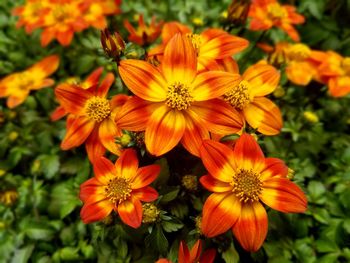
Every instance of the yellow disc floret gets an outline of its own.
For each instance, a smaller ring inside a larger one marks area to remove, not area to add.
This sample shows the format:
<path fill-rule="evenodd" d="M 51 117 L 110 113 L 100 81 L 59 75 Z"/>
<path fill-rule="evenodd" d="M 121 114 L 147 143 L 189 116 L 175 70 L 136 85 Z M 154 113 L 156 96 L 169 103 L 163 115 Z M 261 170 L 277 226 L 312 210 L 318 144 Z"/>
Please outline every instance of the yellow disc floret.
<path fill-rule="evenodd" d="M 111 202 L 115 204 L 119 204 L 124 201 L 128 198 L 130 197 L 132 189 L 131 190 L 131 185 L 130 180 L 127 179 L 122 177 L 117 177 L 113 179 L 110 179 L 105 189 L 106 196 L 110 199 Z"/>
<path fill-rule="evenodd" d="M 240 200 L 244 202 L 251 201 L 251 202 L 259 200 L 259 196 L 262 191 L 262 183 L 260 179 L 260 174 L 255 172 L 251 169 L 250 170 L 242 169 L 238 169 L 234 175 L 231 184 L 233 186 L 233 190 L 232 190 Z"/>
<path fill-rule="evenodd" d="M 251 100 L 249 92 L 249 83 L 244 80 L 234 87 L 228 92 L 224 94 L 224 100 L 231 104 L 235 109 L 241 110 L 250 103 Z"/>
<path fill-rule="evenodd" d="M 193 96 L 190 94 L 188 86 L 179 82 L 175 82 L 175 83 L 169 86 L 168 85 L 168 89 L 166 99 L 166 105 L 174 109 L 181 110 L 186 109 L 190 106 L 193 101 Z"/>
<path fill-rule="evenodd" d="M 87 101 L 85 105 L 85 111 L 87 116 L 92 120 L 99 122 L 103 121 L 104 119 L 110 115 L 111 111 L 110 104 L 108 100 L 104 98 L 96 96 L 94 96 L 87 100 Z"/>

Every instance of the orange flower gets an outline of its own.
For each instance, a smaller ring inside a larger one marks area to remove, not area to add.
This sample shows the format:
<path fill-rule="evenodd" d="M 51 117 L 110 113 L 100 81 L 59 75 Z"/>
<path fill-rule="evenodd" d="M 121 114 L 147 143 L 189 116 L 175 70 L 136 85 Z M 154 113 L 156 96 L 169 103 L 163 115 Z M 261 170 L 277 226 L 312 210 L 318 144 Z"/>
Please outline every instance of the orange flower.
<path fill-rule="evenodd" d="M 322 81 L 328 84 L 329 90 L 330 95 L 336 97 L 341 97 L 345 96 L 350 93 L 350 57 L 343 57 L 337 53 L 333 51 L 327 51 L 326 54 L 326 58 L 323 62 L 318 69 Z"/>
<path fill-rule="evenodd" d="M 280 5 L 277 0 L 253 0 L 249 12 L 248 16 L 252 19 L 250 25 L 250 30 L 268 30 L 274 26 L 280 28 L 288 34 L 295 42 L 300 40 L 298 32 L 294 29 L 293 25 L 297 24 L 301 24 L 305 22 L 305 18 L 301 15 L 297 13 L 294 6 L 288 5 Z"/>
<path fill-rule="evenodd" d="M 114 164 L 104 157 L 97 159 L 93 166 L 95 177 L 88 180 L 81 185 L 80 190 L 80 199 L 85 203 L 80 214 L 84 223 L 90 223 L 102 220 L 108 216 L 113 210 L 117 212 L 123 222 L 128 225 L 134 228 L 138 228 L 141 224 L 142 220 L 142 208 L 141 201 L 146 202 L 151 202 L 157 199 L 158 194 L 153 188 L 148 185 L 154 181 L 160 172 L 160 165 L 151 165 L 140 168 L 136 153 L 133 149 L 126 149 Z"/>
<path fill-rule="evenodd" d="M 227 146 L 217 142 L 207 140 L 203 142 L 200 152 L 202 160 L 209 174 L 201 177 L 200 181 L 204 187 L 213 192 L 206 201 L 203 208 L 202 231 L 205 236 L 213 237 L 225 232 L 231 228 L 236 238 L 244 249 L 250 251 L 257 251 L 261 246 L 265 239 L 268 228 L 268 221 L 266 212 L 264 207 L 260 201 L 278 211 L 289 213 L 299 213 L 304 212 L 307 208 L 307 200 L 301 189 L 287 178 L 288 172 L 288 167 L 284 164 L 282 160 L 275 158 L 265 158 L 258 144 L 253 137 L 247 134 L 243 134 L 237 141 L 233 150 Z"/>
<path fill-rule="evenodd" d="M 283 125 L 281 113 L 277 105 L 267 98 L 265 96 L 273 92 L 277 88 L 280 78 L 280 73 L 273 67 L 269 65 L 257 63 L 249 67 L 243 74 L 239 83 L 233 83 L 230 88 L 223 96 L 224 100 L 241 113 L 250 126 L 262 133 L 266 135 L 274 135 L 279 133 Z M 238 73 L 238 65 L 230 58 L 222 61 L 223 70 L 234 73 Z"/>
<path fill-rule="evenodd" d="M 31 90 L 36 90 L 53 85 L 55 80 L 48 78 L 53 72 L 55 72 L 59 65 L 59 56 L 53 55 L 45 58 L 33 65 L 29 68 L 24 71 L 12 74 L 0 80 L 0 97 L 8 97 L 7 101 L 7 105 L 9 108 L 13 108 L 23 103 L 29 94 Z"/>
<path fill-rule="evenodd" d="M 98 85 L 100 77 L 103 71 L 103 70 L 102 66 L 94 71 L 87 77 L 85 81 L 79 83 L 79 79 L 75 78 L 70 78 L 63 83 L 64 84 L 60 84 L 55 88 L 59 88 L 62 85 L 70 84 L 72 85 L 81 87 L 83 89 L 89 89 L 90 87 Z M 56 121 L 62 118 L 68 114 L 64 108 L 64 107 L 60 105 L 52 112 L 50 116 L 52 121 Z"/>
<path fill-rule="evenodd" d="M 216 255 L 216 251 L 214 249 L 210 249 L 202 253 L 202 242 L 203 241 L 199 240 L 194 244 L 190 252 L 184 241 L 181 241 L 180 243 L 178 255 L 178 263 L 213 263 Z M 171 261 L 163 258 L 159 260 L 155 263 L 172 263 Z"/>
<path fill-rule="evenodd" d="M 114 77 L 112 73 L 108 73 L 100 85 L 95 85 L 91 86 L 87 89 L 74 85 L 62 83 L 55 91 L 56 96 L 61 105 L 69 115 L 67 121 L 67 132 L 61 144 L 62 150 L 66 150 L 79 146 L 85 142 L 86 149 L 90 160 L 93 162 L 98 158 L 103 155 L 106 149 L 115 154 L 120 156 L 120 148 L 115 142 L 115 137 L 120 136 L 122 131 L 116 125 L 114 121 L 114 117 L 121 107 L 129 98 L 125 95 L 117 95 L 113 97 L 111 101 L 106 99 L 107 94 L 110 87 L 114 81 Z"/>
<path fill-rule="evenodd" d="M 149 51 L 149 56 L 157 56 L 157 58 L 161 60 L 166 45 L 175 34 L 180 33 L 190 39 L 196 53 L 198 63 L 197 70 L 202 70 L 208 68 L 213 68 L 216 64 L 216 60 L 227 58 L 245 49 L 249 44 L 248 40 L 231 35 L 224 31 L 219 29 L 208 29 L 199 34 L 195 34 L 186 26 L 177 22 L 168 22 L 170 23 L 165 23 L 162 32 L 162 44 Z"/>
<path fill-rule="evenodd" d="M 217 98 L 225 93 L 231 84 L 237 83 L 239 75 L 220 71 L 212 71 L 197 74 L 197 59 L 195 51 L 189 39 L 178 34 L 167 45 L 161 66 L 157 68 L 145 61 L 133 60 L 122 60 L 119 67 L 120 76 L 127 86 L 137 97 L 132 98 L 126 103 L 117 117 L 118 126 L 124 129 L 134 131 L 145 131 L 145 144 L 150 153 L 157 156 L 164 154 L 176 146 L 180 141 L 185 148 L 194 155 L 199 155 L 199 148 L 203 138 L 209 138 L 208 130 L 220 134 L 229 134 L 238 132 L 243 127 L 243 122 L 238 112 L 233 109 L 225 102 Z"/>
<path fill-rule="evenodd" d="M 142 14 L 139 14 L 138 28 L 136 29 L 126 20 L 124 20 L 124 25 L 130 34 L 128 38 L 129 40 L 130 41 L 142 46 L 150 44 L 154 42 L 159 36 L 161 32 L 161 28 L 163 24 L 163 21 L 156 23 L 156 18 L 152 17 L 151 25 L 147 26 L 146 25 Z"/>

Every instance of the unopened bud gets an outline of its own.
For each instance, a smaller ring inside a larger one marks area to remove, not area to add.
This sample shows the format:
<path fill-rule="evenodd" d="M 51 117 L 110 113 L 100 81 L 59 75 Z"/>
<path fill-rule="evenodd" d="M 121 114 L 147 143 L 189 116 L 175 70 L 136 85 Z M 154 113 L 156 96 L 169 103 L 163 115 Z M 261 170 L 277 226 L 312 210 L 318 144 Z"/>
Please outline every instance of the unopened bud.
<path fill-rule="evenodd" d="M 273 93 L 274 97 L 279 98 L 283 97 L 285 94 L 286 93 L 284 89 L 280 86 L 278 86 L 274 91 Z"/>
<path fill-rule="evenodd" d="M 132 141 L 132 137 L 128 134 L 123 134 L 120 138 L 120 143 L 123 147 L 127 147 Z"/>
<path fill-rule="evenodd" d="M 16 190 L 8 190 L 1 193 L 0 194 L 0 202 L 8 206 L 9 206 L 15 203 L 18 197 L 18 194 Z"/>
<path fill-rule="evenodd" d="M 319 122 L 319 120 L 318 116 L 314 113 L 310 111 L 306 111 L 303 113 L 303 117 L 308 121 L 311 123 L 315 123 Z"/>
<path fill-rule="evenodd" d="M 233 0 L 228 9 L 227 17 L 227 21 L 233 25 L 244 25 L 246 22 L 250 6 L 251 5 L 250 0 Z"/>
<path fill-rule="evenodd" d="M 202 224 L 202 218 L 201 216 L 197 216 L 195 219 L 195 221 L 196 231 L 201 234 L 202 234 L 201 228 Z"/>
<path fill-rule="evenodd" d="M 203 19 L 202 19 L 198 17 L 192 19 L 192 23 L 197 26 L 203 26 L 204 24 Z"/>
<path fill-rule="evenodd" d="M 145 223 L 151 223 L 155 222 L 159 218 L 160 212 L 160 211 L 154 204 L 150 203 L 146 203 L 142 205 L 143 211 L 142 222 Z"/>
<path fill-rule="evenodd" d="M 190 191 L 196 191 L 198 187 L 198 181 L 197 176 L 193 175 L 186 175 L 182 177 L 182 184 L 184 187 L 185 188 Z"/>
<path fill-rule="evenodd" d="M 116 61 L 119 61 L 121 55 L 125 48 L 125 43 L 124 41 L 118 32 L 110 33 L 108 29 L 104 29 L 101 33 L 101 43 L 106 54 L 111 58 Z"/>

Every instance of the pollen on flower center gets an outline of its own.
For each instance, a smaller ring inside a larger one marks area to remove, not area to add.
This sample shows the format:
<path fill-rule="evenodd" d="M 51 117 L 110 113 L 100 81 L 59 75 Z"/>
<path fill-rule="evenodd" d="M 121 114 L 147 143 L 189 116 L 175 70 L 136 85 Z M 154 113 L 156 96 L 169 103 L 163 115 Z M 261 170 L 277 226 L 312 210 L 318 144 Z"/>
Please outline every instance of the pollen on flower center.
<path fill-rule="evenodd" d="M 95 96 L 94 96 L 87 100 L 87 101 L 85 105 L 85 111 L 87 116 L 92 120 L 99 122 L 103 121 L 104 119 L 110 115 L 111 111 L 110 104 L 108 100 L 104 98 Z"/>
<path fill-rule="evenodd" d="M 249 84 L 247 81 L 243 80 L 237 85 L 231 89 L 231 90 L 224 94 L 224 100 L 231 104 L 234 108 L 241 110 L 247 105 L 250 103 L 251 99 L 250 100 L 249 89 Z"/>
<path fill-rule="evenodd" d="M 288 50 L 288 58 L 292 60 L 301 61 L 309 57 L 311 53 L 311 52 L 310 48 L 303 44 L 293 44 Z"/>
<path fill-rule="evenodd" d="M 268 15 L 273 19 L 280 19 L 286 17 L 287 17 L 288 14 L 285 8 L 279 4 L 277 3 L 271 3 L 267 8 Z"/>
<path fill-rule="evenodd" d="M 129 180 L 125 178 L 121 177 L 117 177 L 113 179 L 110 179 L 106 187 L 105 188 L 105 193 L 112 203 L 117 204 L 119 204 L 125 200 L 129 197 L 130 197 L 132 189 L 131 188 L 131 184 Z"/>
<path fill-rule="evenodd" d="M 195 34 L 190 33 L 186 34 L 186 37 L 191 40 L 192 44 L 195 49 L 197 56 L 198 56 L 200 51 L 200 47 L 202 43 L 202 37 L 200 35 L 196 34 Z"/>
<path fill-rule="evenodd" d="M 175 82 L 175 83 L 169 86 L 168 85 L 168 89 L 166 99 L 166 105 L 174 109 L 181 110 L 186 109 L 190 106 L 193 101 L 193 97 L 190 93 L 189 91 L 189 87 L 184 84 L 179 82 Z"/>
<path fill-rule="evenodd" d="M 260 174 L 253 171 L 252 169 L 248 170 L 242 169 L 238 169 L 234 175 L 231 184 L 233 186 L 233 190 L 232 190 L 240 200 L 244 202 L 251 201 L 251 202 L 259 200 L 259 196 L 262 190 L 262 183 L 260 179 Z"/>

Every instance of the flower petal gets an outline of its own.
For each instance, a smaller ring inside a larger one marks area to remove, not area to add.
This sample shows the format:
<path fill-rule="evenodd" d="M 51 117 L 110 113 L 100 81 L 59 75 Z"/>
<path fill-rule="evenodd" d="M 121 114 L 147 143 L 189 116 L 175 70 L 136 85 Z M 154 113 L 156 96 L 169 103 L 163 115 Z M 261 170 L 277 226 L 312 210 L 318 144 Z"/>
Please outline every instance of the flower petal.
<path fill-rule="evenodd" d="M 283 126 L 283 122 L 281 113 L 277 105 L 270 100 L 264 97 L 257 97 L 247 106 L 243 110 L 243 114 L 246 120 L 251 127 L 258 130 L 260 132 L 265 135 L 274 135 L 279 134 Z"/>
<path fill-rule="evenodd" d="M 124 150 L 120 157 L 117 160 L 115 164 L 116 172 L 117 176 L 132 179 L 137 173 L 138 168 L 139 164 L 136 151 L 132 149 L 128 149 Z"/>
<path fill-rule="evenodd" d="M 192 84 L 192 89 L 193 99 L 196 101 L 203 101 L 217 98 L 229 91 L 231 87 L 239 84 L 240 80 L 240 75 L 226 72 L 222 71 L 210 71 L 208 72 L 204 72 L 196 76 L 196 77 Z"/>
<path fill-rule="evenodd" d="M 179 246 L 178 259 L 178 263 L 187 263 L 192 262 L 194 261 L 190 261 L 190 253 L 187 244 L 183 241 L 181 241 Z"/>
<path fill-rule="evenodd" d="M 84 202 L 85 203 L 92 203 L 97 202 L 107 197 L 104 194 L 104 188 L 100 182 L 94 177 L 89 179 L 80 185 L 80 191 L 79 196 L 80 200 Z"/>
<path fill-rule="evenodd" d="M 121 150 L 119 145 L 115 142 L 115 138 L 120 135 L 121 135 L 121 131 L 117 129 L 115 122 L 110 118 L 107 118 L 101 122 L 99 126 L 99 132 L 98 130 L 99 135 L 98 135 L 103 146 L 111 152 L 118 156 L 121 154 Z"/>
<path fill-rule="evenodd" d="M 210 175 L 205 175 L 200 178 L 200 183 L 208 190 L 212 192 L 221 193 L 229 191 L 232 191 L 233 187 L 228 183 L 217 180 Z"/>
<path fill-rule="evenodd" d="M 52 121 L 56 121 L 62 118 L 67 114 L 66 110 L 62 106 L 58 106 L 50 115 L 51 122 Z"/>
<path fill-rule="evenodd" d="M 149 185 L 150 184 L 156 179 L 160 172 L 160 167 L 161 166 L 153 164 L 155 165 L 150 165 L 143 167 L 139 168 L 136 175 L 132 181 L 132 189 L 137 189 L 142 188 Z"/>
<path fill-rule="evenodd" d="M 214 249 L 209 249 L 205 251 L 204 251 L 199 261 L 199 263 L 213 263 L 215 259 L 216 255 L 216 250 Z"/>
<path fill-rule="evenodd" d="M 145 133 L 145 143 L 148 151 L 152 154 L 158 156 L 164 154 L 174 148 L 178 143 L 181 139 L 184 133 L 185 127 L 185 119 L 183 115 L 180 111 L 171 109 L 165 105 L 163 105 L 153 112 L 147 125 Z"/>
<path fill-rule="evenodd" d="M 260 176 L 261 181 L 267 180 L 267 179 L 275 176 L 284 177 L 284 178 L 287 177 L 288 173 L 288 168 L 285 163 L 281 159 L 275 158 L 266 158 L 265 161 L 265 168 L 261 173 L 261 178 Z"/>
<path fill-rule="evenodd" d="M 40 74 L 40 78 L 44 78 L 50 75 L 57 70 L 57 69 L 59 65 L 59 56 L 55 55 L 51 55 L 51 56 L 46 57 L 35 64 L 31 67 L 28 69 L 35 71 L 36 75 L 36 79 L 37 77 L 38 79 Z"/>
<path fill-rule="evenodd" d="M 142 207 L 141 203 L 138 199 L 134 198 L 132 198 L 124 201 L 118 205 L 118 213 L 122 221 L 126 224 L 134 228 L 136 228 L 140 227 L 142 220 Z"/>
<path fill-rule="evenodd" d="M 208 237 L 213 237 L 226 232 L 229 229 L 235 224 L 239 217 L 241 212 L 241 204 L 238 198 L 232 193 L 212 193 L 208 198 L 204 204 L 203 209 L 203 215 L 201 227 L 203 234 Z"/>
<path fill-rule="evenodd" d="M 171 39 L 174 36 L 178 33 L 183 34 L 191 33 L 191 29 L 189 28 L 185 25 L 175 21 L 171 22 L 169 22 L 164 24 L 161 35 L 163 43 L 168 43 Z"/>
<path fill-rule="evenodd" d="M 112 73 L 108 73 L 100 85 L 99 87 L 98 85 L 96 96 L 102 97 L 106 97 L 110 88 L 113 83 L 115 79 L 114 75 Z"/>
<path fill-rule="evenodd" d="M 263 182 L 263 191 L 259 197 L 265 204 L 278 211 L 288 213 L 301 213 L 306 211 L 307 207 L 307 199 L 305 195 L 299 187 L 294 183 L 285 178 L 279 178 L 273 177 Z"/>
<path fill-rule="evenodd" d="M 98 127 L 95 127 L 93 131 L 92 131 L 90 135 L 87 139 L 85 143 L 85 145 L 89 160 L 93 163 L 95 162 L 95 160 L 101 157 L 105 154 L 106 148 L 101 144 L 98 133 Z"/>
<path fill-rule="evenodd" d="M 202 251 L 202 242 L 201 240 L 197 240 L 197 242 L 195 243 L 191 249 L 190 254 L 190 261 L 188 262 L 198 262 L 199 259 Z"/>
<path fill-rule="evenodd" d="M 209 140 L 205 140 L 202 145 L 200 149 L 200 156 L 204 165 L 210 174 L 212 176 L 216 179 L 222 182 L 230 183 L 235 172 L 236 167 L 234 163 L 234 157 L 232 149 L 225 145 L 221 143 Z"/>
<path fill-rule="evenodd" d="M 96 203 L 92 203 L 90 204 L 88 203 L 83 206 L 81 210 L 80 215 L 82 219 L 82 221 L 86 224 L 102 220 L 108 216 L 112 211 L 114 207 L 113 203 L 111 203 L 107 198 L 106 200 L 102 200 Z"/>
<path fill-rule="evenodd" d="M 167 84 L 162 75 L 157 68 L 146 62 L 138 60 L 128 59 L 120 62 L 119 71 L 121 77 L 124 82 L 129 89 L 136 95 L 143 99 L 148 101 L 157 102 L 164 101 L 166 98 L 166 92 Z"/>
<path fill-rule="evenodd" d="M 193 80 L 196 75 L 197 71 L 197 57 L 195 51 L 191 42 L 187 37 L 180 34 L 176 34 L 169 42 L 165 48 L 163 60 L 161 66 L 163 74 L 166 79 L 168 84 L 173 84 L 179 82 L 183 84 L 190 84 Z"/>
<path fill-rule="evenodd" d="M 80 117 L 72 118 L 71 121 L 70 125 L 67 125 L 67 131 L 65 136 L 62 142 L 61 143 L 61 148 L 62 150 L 66 150 L 79 146 L 84 143 L 91 133 L 95 126 L 95 122 L 90 120 L 84 116 Z"/>
<path fill-rule="evenodd" d="M 158 197 L 158 192 L 153 188 L 149 186 L 147 186 L 145 187 L 131 191 L 133 196 L 141 201 L 146 202 L 151 202 L 155 201 Z"/>
<path fill-rule="evenodd" d="M 248 203 L 250 202 L 242 204 L 241 215 L 239 219 L 232 229 L 235 236 L 241 245 L 244 249 L 250 252 L 256 252 L 262 245 L 266 237 L 268 229 L 268 221 L 267 214 L 265 209 L 260 202 Z"/>
<path fill-rule="evenodd" d="M 110 180 L 115 178 L 117 174 L 116 175 L 116 170 L 112 162 L 106 158 L 105 157 L 101 157 L 97 159 L 96 159 L 94 163 L 93 164 L 93 168 L 95 177 L 101 184 L 106 185 L 107 185 Z"/>

